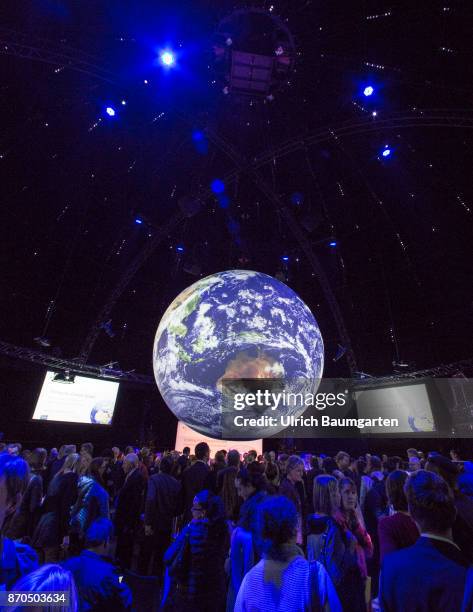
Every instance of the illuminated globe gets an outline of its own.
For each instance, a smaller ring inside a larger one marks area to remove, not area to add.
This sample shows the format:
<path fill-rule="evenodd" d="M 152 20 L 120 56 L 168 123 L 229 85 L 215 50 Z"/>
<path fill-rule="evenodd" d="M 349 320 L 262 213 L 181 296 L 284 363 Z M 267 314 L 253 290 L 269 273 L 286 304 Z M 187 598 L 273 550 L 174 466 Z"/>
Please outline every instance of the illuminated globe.
<path fill-rule="evenodd" d="M 178 419 L 200 433 L 215 438 L 222 438 L 222 379 L 283 379 L 286 392 L 316 393 L 323 370 L 324 355 L 322 338 L 317 322 L 309 309 L 293 290 L 273 277 L 254 271 L 232 270 L 214 274 L 198 281 L 178 295 L 165 312 L 157 329 L 153 352 L 153 365 L 156 382 L 165 402 Z M 280 408 L 278 413 L 299 416 L 306 407 L 288 405 Z M 257 438 L 273 435 L 278 430 L 259 427 L 250 432 Z"/>

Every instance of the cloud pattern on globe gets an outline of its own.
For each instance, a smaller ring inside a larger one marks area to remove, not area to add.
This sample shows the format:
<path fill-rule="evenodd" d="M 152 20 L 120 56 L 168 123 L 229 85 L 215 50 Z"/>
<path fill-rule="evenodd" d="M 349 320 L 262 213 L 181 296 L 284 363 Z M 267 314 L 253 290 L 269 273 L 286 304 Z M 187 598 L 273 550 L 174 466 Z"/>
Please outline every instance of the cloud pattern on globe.
<path fill-rule="evenodd" d="M 269 275 L 253 271 L 232 270 L 214 274 L 198 281 L 179 294 L 165 312 L 157 329 L 153 352 L 153 365 L 156 382 L 165 402 L 178 419 L 198 432 L 213 438 L 222 438 L 222 396 L 220 380 L 230 378 L 253 379 L 284 379 L 286 391 L 316 393 L 323 372 L 324 352 L 320 329 L 311 311 L 292 289 Z M 274 429 L 255 428 L 253 437 L 258 438 L 277 433 Z M 298 416 L 305 410 L 299 407 L 285 406 L 278 411 Z"/>

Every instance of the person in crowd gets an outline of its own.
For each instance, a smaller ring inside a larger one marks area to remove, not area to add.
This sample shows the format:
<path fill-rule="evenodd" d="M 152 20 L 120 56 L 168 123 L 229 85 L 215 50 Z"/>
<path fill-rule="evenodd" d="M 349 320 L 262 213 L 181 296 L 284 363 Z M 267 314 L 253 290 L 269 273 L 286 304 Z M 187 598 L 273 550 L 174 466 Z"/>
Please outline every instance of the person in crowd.
<path fill-rule="evenodd" d="M 29 469 L 27 463 L 19 457 L 3 452 L 0 456 L 0 531 L 7 516 L 14 514 L 21 501 L 22 494 L 26 489 L 29 478 Z M 29 546 L 0 535 L 0 590 L 10 590 L 15 582 L 22 576 L 38 568 L 38 558 L 36 552 Z"/>
<path fill-rule="evenodd" d="M 406 452 L 408 461 L 410 461 L 411 458 L 419 458 L 419 452 L 414 448 L 408 448 Z"/>
<path fill-rule="evenodd" d="M 71 510 L 70 529 L 70 554 L 78 554 L 82 549 L 86 532 L 92 522 L 99 518 L 110 518 L 109 501 L 109 497 L 103 485 L 103 474 L 106 464 L 104 459 L 100 457 L 90 460 L 90 453 L 83 453 L 79 461 L 79 469 L 78 492 L 77 500 Z"/>
<path fill-rule="evenodd" d="M 21 591 L 29 593 L 38 594 L 51 592 L 67 594 L 67 602 L 61 603 L 61 602 L 49 605 L 47 604 L 36 607 L 17 605 L 19 606 L 8 607 L 8 610 L 14 612 L 30 612 L 35 610 L 43 612 L 79 612 L 77 591 L 74 579 L 71 572 L 56 564 L 46 564 L 33 571 L 19 579 L 13 587 L 13 591 Z"/>
<path fill-rule="evenodd" d="M 355 546 L 360 570 L 365 581 L 368 576 L 366 560 L 372 557 L 374 550 L 371 539 L 365 527 L 364 520 L 361 510 L 358 503 L 358 496 L 356 486 L 352 479 L 345 477 L 338 481 L 341 499 L 340 514 L 336 515 L 336 519 L 345 532 L 350 532 L 356 538 L 356 542 Z"/>
<path fill-rule="evenodd" d="M 237 520 L 241 503 L 237 492 L 235 483 L 240 463 L 240 456 L 239 452 L 235 450 L 231 450 L 227 455 L 228 467 L 219 472 L 217 482 L 218 493 L 223 502 L 225 515 L 227 519 L 233 522 Z"/>
<path fill-rule="evenodd" d="M 131 567 L 134 545 L 140 522 L 140 518 L 143 507 L 144 499 L 144 492 L 146 483 L 139 466 L 140 463 L 138 455 L 134 453 L 130 453 L 124 458 L 123 466 L 125 477 L 124 485 L 118 494 L 114 521 L 117 538 L 116 556 L 123 569 L 128 569 Z"/>
<path fill-rule="evenodd" d="M 278 464 L 280 475 L 281 482 L 284 478 L 286 474 L 286 464 L 289 458 L 288 454 L 283 453 L 279 455 L 278 460 Z"/>
<path fill-rule="evenodd" d="M 73 575 L 78 593 L 80 611 L 95 612 L 123 612 L 131 609 L 132 597 L 130 590 L 120 575 L 119 571 L 110 558 L 111 543 L 113 534 L 113 526 L 110 520 L 103 518 L 99 518 L 90 524 L 85 536 L 85 548 L 80 555 L 70 558 L 61 565 Z"/>
<path fill-rule="evenodd" d="M 57 458 L 51 462 L 47 471 L 47 483 L 51 482 L 55 475 L 61 470 L 68 455 L 76 453 L 76 445 L 64 445 L 60 447 Z"/>
<path fill-rule="evenodd" d="M 395 470 L 388 475 L 386 482 L 386 490 L 390 512 L 388 516 L 380 517 L 378 524 L 378 535 L 380 554 L 380 563 L 382 564 L 384 558 L 387 554 L 397 550 L 411 546 L 416 542 L 419 536 L 419 532 L 415 523 L 409 514 L 406 496 L 404 492 L 404 488 L 408 475 L 405 471 Z"/>
<path fill-rule="evenodd" d="M 280 482 L 280 476 L 278 464 L 274 461 L 269 460 L 266 465 L 264 471 L 267 481 L 267 487 L 268 493 L 272 494 L 276 494 L 279 488 Z"/>
<path fill-rule="evenodd" d="M 139 572 L 143 575 L 148 574 L 150 561 L 154 552 L 152 574 L 161 578 L 163 571 L 163 557 L 164 553 L 171 543 L 173 520 L 179 513 L 181 485 L 171 474 L 173 463 L 171 456 L 166 456 L 161 460 L 159 473 L 155 474 L 149 479 L 145 506 L 144 522 L 145 528 L 145 540 L 140 551 Z"/>
<path fill-rule="evenodd" d="M 190 467 L 186 469 L 182 475 L 182 502 L 181 507 L 184 514 L 184 521 L 188 522 L 192 516 L 190 511 L 196 494 L 204 489 L 210 470 L 208 464 L 210 453 L 208 443 L 202 442 L 196 445 L 195 450 L 196 461 Z"/>
<path fill-rule="evenodd" d="M 228 533 L 221 499 L 208 490 L 203 490 L 194 497 L 192 508 L 192 520 L 182 531 L 165 553 L 164 562 L 169 568 L 173 580 L 177 585 L 171 601 L 167 603 L 166 609 L 181 610 L 192 610 L 192 612 L 220 612 L 225 606 L 226 584 L 224 569 L 224 563 L 228 548 Z"/>
<path fill-rule="evenodd" d="M 335 461 L 337 465 L 339 472 L 345 477 L 349 478 L 353 480 L 354 478 L 353 472 L 350 470 L 350 466 L 351 462 L 350 455 L 344 451 L 339 451 L 335 457 Z"/>
<path fill-rule="evenodd" d="M 315 560 L 323 564 L 336 589 L 344 610 L 352 612 L 366 612 L 365 589 L 365 576 L 360 561 L 357 546 L 358 542 L 355 536 L 346 527 L 346 522 L 340 523 L 337 519 L 340 515 L 341 497 L 337 479 L 329 475 L 320 475 L 314 480 L 313 503 L 315 513 L 309 517 L 308 524 L 307 552 L 309 561 Z"/>
<path fill-rule="evenodd" d="M 206 483 L 206 487 L 216 494 L 218 491 L 218 487 L 217 482 L 219 473 L 226 469 L 227 465 L 226 466 L 225 456 L 222 451 L 217 451 L 215 454 L 215 458 L 210 467 L 210 471 L 207 478 Z"/>
<path fill-rule="evenodd" d="M 337 477 L 338 467 L 335 460 L 331 457 L 324 457 L 322 463 L 322 468 L 324 473 L 330 475 Z"/>
<path fill-rule="evenodd" d="M 233 612 L 237 594 L 244 576 L 259 558 L 256 545 L 258 509 L 262 502 L 267 497 L 265 480 L 260 470 L 256 470 L 252 462 L 250 469 L 245 468 L 241 469 L 236 477 L 234 485 L 235 491 L 238 491 L 239 496 L 244 502 L 240 510 L 240 516 L 237 526 L 232 532 L 229 556 L 226 565 L 229 576 L 229 582 L 227 598 L 227 612 Z"/>
<path fill-rule="evenodd" d="M 461 464 L 458 480 L 458 487 L 461 493 L 473 500 L 473 461 L 466 461 Z"/>
<path fill-rule="evenodd" d="M 391 553 L 384 558 L 380 579 L 379 601 L 382 612 L 445 612 L 461 610 L 464 595 L 468 562 L 453 540 L 452 529 L 456 513 L 453 495 L 446 482 L 438 474 L 424 470 L 419 470 L 409 476 L 405 486 L 409 512 L 419 528 L 420 536 L 414 545 Z"/>
<path fill-rule="evenodd" d="M 422 467 L 421 461 L 419 457 L 414 457 L 414 456 L 409 458 L 408 467 L 409 472 L 414 472 L 419 470 L 423 468 Z"/>
<path fill-rule="evenodd" d="M 94 451 L 94 447 L 92 443 L 88 442 L 85 442 L 81 444 L 80 450 L 80 454 L 83 455 L 85 454 L 90 455 L 91 458 L 93 458 Z"/>
<path fill-rule="evenodd" d="M 216 486 L 217 490 L 217 494 L 221 495 L 220 494 L 226 474 L 229 473 L 233 475 L 233 482 L 239 469 L 240 465 L 240 455 L 239 451 L 235 450 L 231 450 L 227 453 L 226 460 L 226 466 L 217 472 L 217 477 Z"/>
<path fill-rule="evenodd" d="M 20 456 L 20 454 L 22 450 L 22 445 L 19 443 L 11 443 L 6 446 L 8 454 L 12 455 L 13 456 Z"/>
<path fill-rule="evenodd" d="M 305 559 L 302 551 L 296 544 L 298 517 L 294 504 L 285 496 L 270 497 L 261 504 L 259 511 L 259 540 L 262 553 L 262 558 L 244 577 L 237 595 L 234 612 L 256 612 L 303 611 L 328 610 L 335 612 L 341 611 L 340 601 L 332 583 L 323 565 L 317 562 L 310 563 Z"/>
<path fill-rule="evenodd" d="M 9 538 L 15 540 L 21 540 L 27 537 L 27 544 L 30 541 L 39 518 L 40 507 L 43 495 L 43 478 L 44 466 L 47 456 L 47 451 L 43 448 L 38 448 L 30 453 L 28 462 L 30 471 L 28 485 L 16 510 L 4 528 L 4 534 Z"/>
<path fill-rule="evenodd" d="M 304 463 L 296 454 L 289 457 L 286 466 L 286 476 L 282 481 L 279 487 L 279 494 L 283 495 L 292 501 L 296 507 L 298 518 L 298 525 L 296 542 L 301 546 L 303 543 L 303 521 L 305 518 L 305 496 L 301 497 L 300 489 L 297 488 L 297 484 L 303 482 L 304 468 Z"/>
<path fill-rule="evenodd" d="M 183 451 L 177 461 L 180 467 L 180 474 L 182 475 L 186 468 L 190 466 L 190 448 L 186 446 L 186 447 L 183 448 Z"/>
<path fill-rule="evenodd" d="M 42 515 L 32 537 L 32 546 L 37 550 L 45 563 L 55 563 L 59 561 L 61 545 L 67 547 L 68 542 L 69 524 L 71 508 L 75 504 L 77 497 L 78 474 L 80 457 L 77 453 L 67 455 L 62 467 L 49 484 L 48 490 L 41 509 Z"/>
<path fill-rule="evenodd" d="M 463 461 L 462 460 L 460 451 L 456 448 L 452 448 L 449 452 L 450 457 L 452 461 L 457 462 Z"/>
<path fill-rule="evenodd" d="M 458 485 L 458 479 L 459 473 L 457 464 L 453 463 L 450 459 L 438 454 L 429 458 L 426 464 L 426 469 L 440 475 L 447 483 L 452 493 L 456 512 L 455 520 L 452 527 L 453 531 L 453 540 L 460 548 L 470 563 L 473 563 L 473 501 L 466 495 L 461 492 Z"/>
<path fill-rule="evenodd" d="M 322 469 L 319 466 L 319 460 L 316 455 L 312 455 L 310 459 L 310 469 L 306 473 L 306 490 L 308 494 L 307 499 L 308 513 L 311 514 L 314 512 L 313 505 L 313 496 L 312 494 L 314 483 L 315 478 L 319 475 L 323 473 Z"/>

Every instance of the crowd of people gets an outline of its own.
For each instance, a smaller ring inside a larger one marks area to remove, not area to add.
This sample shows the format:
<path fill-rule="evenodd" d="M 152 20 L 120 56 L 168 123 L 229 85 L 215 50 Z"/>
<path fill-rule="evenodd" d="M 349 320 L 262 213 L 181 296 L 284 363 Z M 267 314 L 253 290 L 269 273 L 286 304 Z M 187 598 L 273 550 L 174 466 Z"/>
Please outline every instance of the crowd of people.
<path fill-rule="evenodd" d="M 295 612 L 323 610 L 357 612 L 380 610 L 387 612 L 473 612 L 473 465 L 451 450 L 450 457 L 409 448 L 405 457 L 365 455 L 356 458 L 341 450 L 335 457 L 248 452 L 241 456 L 238 450 L 218 451 L 211 460 L 208 444 L 200 442 L 193 451 L 158 453 L 148 448 L 105 449 L 95 457 L 93 444 L 65 445 L 58 449 L 23 449 L 20 443 L 0 446 L 0 521 L 1 531 L 0 590 L 37 592 L 59 591 L 67 594 L 67 602 L 53 610 L 94 611 L 145 609 L 202 612 Z M 155 604 L 144 608 L 137 604 L 143 584 L 154 584 Z M 20 601 L 11 609 L 22 610 Z"/>

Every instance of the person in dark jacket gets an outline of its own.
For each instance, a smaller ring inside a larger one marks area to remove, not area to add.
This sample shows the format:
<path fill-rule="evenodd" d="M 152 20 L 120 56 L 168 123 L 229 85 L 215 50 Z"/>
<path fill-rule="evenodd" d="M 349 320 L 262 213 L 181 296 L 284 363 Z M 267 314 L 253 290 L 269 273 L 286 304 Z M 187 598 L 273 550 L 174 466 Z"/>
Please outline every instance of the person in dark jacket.
<path fill-rule="evenodd" d="M 6 516 L 13 514 L 20 503 L 22 495 L 27 486 L 29 478 L 29 469 L 27 463 L 22 459 L 3 452 L 0 456 L 0 530 L 3 526 Z M 19 543 L 0 535 L 0 590 L 10 590 L 15 582 L 21 577 L 38 568 L 38 556 L 30 546 Z"/>
<path fill-rule="evenodd" d="M 57 458 L 50 462 L 47 468 L 47 473 L 46 480 L 48 485 L 52 480 L 57 473 L 61 470 L 68 455 L 76 453 L 76 445 L 64 445 L 60 447 Z"/>
<path fill-rule="evenodd" d="M 21 540 L 26 537 L 25 543 L 29 542 L 39 518 L 40 507 L 43 495 L 43 478 L 44 464 L 47 457 L 47 451 L 41 448 L 37 448 L 28 455 L 28 461 L 30 472 L 28 484 L 26 489 L 22 496 L 21 502 L 3 530 L 4 534 L 9 538 L 16 540 Z"/>
<path fill-rule="evenodd" d="M 344 610 L 352 612 L 366 612 L 365 591 L 365 579 L 359 562 L 357 550 L 357 538 L 338 521 L 336 517 L 340 513 L 341 499 L 338 483 L 335 477 L 328 475 L 320 475 L 314 481 L 313 504 L 316 513 L 308 517 L 307 557 L 309 561 L 318 561 L 324 566 L 336 589 Z"/>
<path fill-rule="evenodd" d="M 66 544 L 69 531 L 69 524 L 71 509 L 77 498 L 78 469 L 80 458 L 79 454 L 71 454 L 66 457 L 63 467 L 55 476 L 49 485 L 48 490 L 41 509 L 42 514 L 32 538 L 32 545 L 35 549 L 41 551 L 43 563 L 56 563 L 60 556 L 60 546 Z"/>
<path fill-rule="evenodd" d="M 305 520 L 304 505 L 304 499 L 301 499 L 300 491 L 297 487 L 298 483 L 302 484 L 304 472 L 304 463 L 296 454 L 288 458 L 286 466 L 286 476 L 282 481 L 279 487 L 279 494 L 283 495 L 292 501 L 295 505 L 298 517 L 298 523 L 296 543 L 302 546 L 303 542 L 303 521 Z"/>
<path fill-rule="evenodd" d="M 126 475 L 124 484 L 118 495 L 116 505 L 116 510 L 114 520 L 117 537 L 117 541 L 116 556 L 122 567 L 126 569 L 130 569 L 133 553 L 134 542 L 137 535 L 141 515 L 143 507 L 143 498 L 145 487 L 145 480 L 140 469 L 138 456 L 134 453 L 130 453 L 125 458 L 123 466 Z"/>
<path fill-rule="evenodd" d="M 103 485 L 103 474 L 106 464 L 104 459 L 99 457 L 91 460 L 89 455 L 85 453 L 81 455 L 79 463 L 79 475 L 84 471 L 87 472 L 80 476 L 78 482 L 78 494 L 76 502 L 71 510 L 70 529 L 70 554 L 78 554 L 83 548 L 85 535 L 92 522 L 99 518 L 110 518 L 109 497 Z"/>
<path fill-rule="evenodd" d="M 79 610 L 86 612 L 123 612 L 131 609 L 132 597 L 130 590 L 126 584 L 120 580 L 121 576 L 118 569 L 113 563 L 109 556 L 110 552 L 110 544 L 113 533 L 113 526 L 111 521 L 102 518 L 95 521 L 91 524 L 86 534 L 85 543 L 86 548 L 82 551 L 80 555 L 69 559 L 62 564 L 64 568 L 71 572 L 74 577 L 79 599 Z"/>
<path fill-rule="evenodd" d="M 226 587 L 226 580 L 224 572 L 224 563 L 229 544 L 229 535 L 224 516 L 223 505 L 219 497 L 214 495 L 211 491 L 205 490 L 197 494 L 193 501 L 191 522 L 186 526 L 166 552 L 164 560 L 166 565 L 171 566 L 184 549 L 182 565 L 177 569 L 174 565 L 173 570 L 178 576 L 176 580 L 178 585 L 171 602 L 167 602 L 166 608 L 174 611 L 211 612 L 220 612 L 225 607 Z"/>
<path fill-rule="evenodd" d="M 408 511 L 407 499 L 404 492 L 404 486 L 408 477 L 407 471 L 395 470 L 389 474 L 386 480 L 386 488 L 390 509 L 390 516 L 381 517 L 378 524 L 378 531 L 380 550 L 380 563 L 382 564 L 384 557 L 388 554 L 397 550 L 411 546 L 416 542 L 419 536 L 419 531 L 414 521 Z"/>
<path fill-rule="evenodd" d="M 196 494 L 205 488 L 210 471 L 208 464 L 210 453 L 209 446 L 204 441 L 195 446 L 195 455 L 196 459 L 194 463 L 184 471 L 181 478 L 182 486 L 182 501 L 181 508 L 184 513 L 184 522 L 188 522 L 191 518 L 191 508 Z"/>
<path fill-rule="evenodd" d="M 453 496 L 445 481 L 436 474 L 422 469 L 410 475 L 405 487 L 409 511 L 420 531 L 420 537 L 414 545 L 391 553 L 384 558 L 380 579 L 379 601 L 382 612 L 455 612 L 461 610 L 467 574 L 468 562 L 453 540 L 452 529 L 456 514 Z"/>
<path fill-rule="evenodd" d="M 439 454 L 431 457 L 430 456 L 425 468 L 440 475 L 447 483 L 453 495 L 456 512 L 456 517 L 453 526 L 453 540 L 459 547 L 471 564 L 473 563 L 473 501 L 459 490 L 458 477 L 459 475 L 458 466 L 447 458 Z"/>
<path fill-rule="evenodd" d="M 181 485 L 171 474 L 174 461 L 169 455 L 161 460 L 159 473 L 154 475 L 149 479 L 145 506 L 145 541 L 141 547 L 139 568 L 140 574 L 144 575 L 148 573 L 150 559 L 154 552 L 152 574 L 161 577 L 163 570 L 163 559 L 164 553 L 171 543 L 173 520 L 179 513 Z"/>

